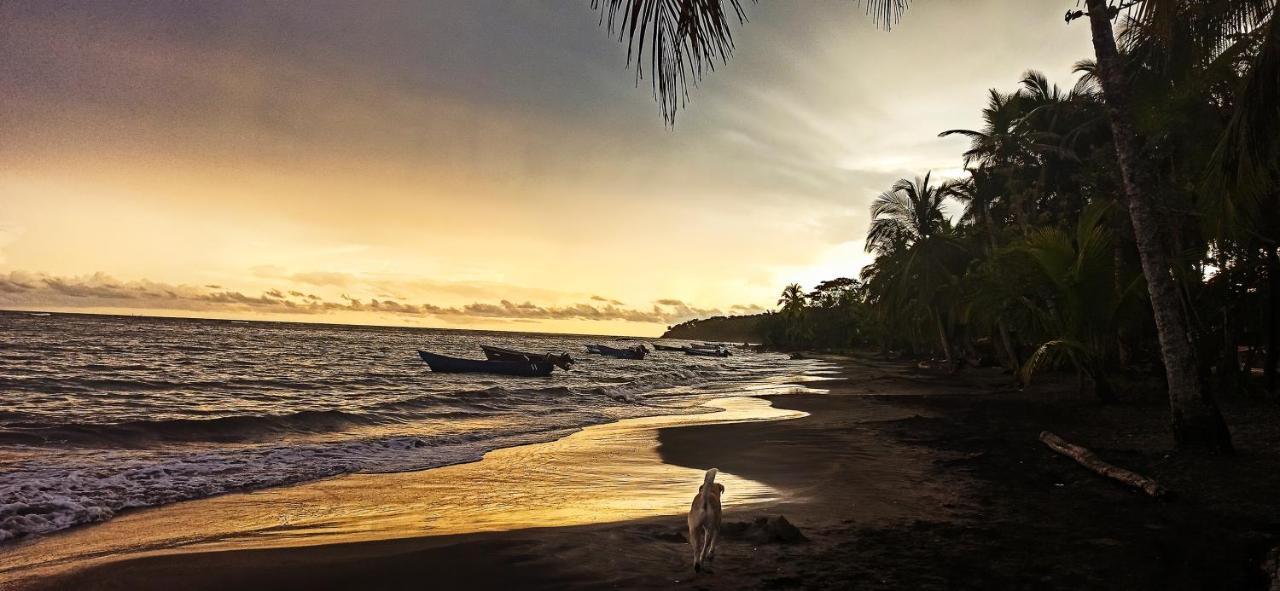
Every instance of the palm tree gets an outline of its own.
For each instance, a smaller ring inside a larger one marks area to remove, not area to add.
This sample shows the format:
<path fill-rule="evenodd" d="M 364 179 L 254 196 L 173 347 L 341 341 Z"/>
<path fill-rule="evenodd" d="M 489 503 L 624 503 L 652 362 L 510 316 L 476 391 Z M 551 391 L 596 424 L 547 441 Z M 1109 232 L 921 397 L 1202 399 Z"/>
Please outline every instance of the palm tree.
<path fill-rule="evenodd" d="M 930 185 L 931 172 L 914 180 L 900 179 L 887 191 L 878 196 L 871 206 L 872 223 L 865 242 L 866 252 L 885 252 L 890 249 L 902 246 L 908 246 L 941 234 L 948 223 L 942 209 L 942 202 L 954 191 L 955 184 L 947 182 L 937 185 Z"/>
<path fill-rule="evenodd" d="M 1150 165 L 1142 154 L 1142 143 L 1135 126 L 1130 89 L 1111 23 L 1117 12 L 1109 6 L 1107 0 L 1086 0 L 1099 83 L 1102 89 L 1134 234 L 1144 275 L 1146 279 L 1167 378 L 1174 436 L 1179 446 L 1231 451 L 1230 436 L 1217 405 L 1199 378 L 1197 353 L 1193 345 L 1169 257 L 1161 238 L 1162 222 L 1157 206 L 1159 199 L 1155 177 Z M 1155 5 L 1171 5 L 1178 0 L 1156 0 Z M 1158 7 L 1145 9 L 1160 14 Z"/>
<path fill-rule="evenodd" d="M 984 249 L 988 259 L 994 256 L 998 248 L 996 233 L 996 225 L 991 212 L 993 203 L 996 199 L 996 183 L 992 181 L 991 171 L 985 168 L 969 169 L 969 178 L 954 185 L 950 193 L 951 197 L 965 205 L 965 213 L 962 219 L 972 225 L 979 237 L 985 237 Z M 1000 308 L 994 314 L 997 332 L 1009 369 L 1016 370 L 1022 363 Z"/>
<path fill-rule="evenodd" d="M 1110 243 L 1112 238 L 1103 220 L 1111 204 L 1093 204 L 1082 214 L 1074 236 L 1057 228 L 1043 228 L 1034 232 L 1016 246 L 1032 260 L 1034 292 L 1045 295 L 1023 298 L 1023 302 L 1033 313 L 1048 337 L 1036 350 L 1020 370 L 1026 383 L 1038 369 L 1053 362 L 1065 360 L 1092 381 L 1097 395 L 1104 403 L 1116 399 L 1107 376 L 1110 361 L 1116 356 L 1115 332 L 1119 326 L 1122 308 L 1133 301 L 1141 282 L 1141 275 L 1128 276 L 1119 290 L 1113 281 L 1115 272 Z"/>
<path fill-rule="evenodd" d="M 805 294 L 801 286 L 795 282 L 785 287 L 780 298 L 777 303 L 785 310 L 789 310 L 802 308 L 805 304 Z"/>
<path fill-rule="evenodd" d="M 1230 437 L 1217 406 L 1198 380 L 1198 364 L 1167 252 L 1160 239 L 1163 225 L 1157 206 L 1160 199 L 1152 167 L 1142 154 L 1142 144 L 1135 125 L 1130 92 L 1111 22 L 1118 13 L 1107 0 L 1086 0 L 1086 11 L 1068 12 L 1068 20 L 1088 14 L 1098 73 L 1135 238 L 1147 283 L 1168 384 L 1174 436 L 1180 446 L 1230 451 Z M 653 88 L 666 122 L 673 125 L 676 112 L 688 95 L 688 83 L 730 56 L 733 46 L 729 18 L 730 11 L 744 21 L 740 0 L 593 0 L 593 6 L 607 16 L 608 30 L 628 38 L 630 63 L 634 59 L 638 77 L 643 77 L 643 52 L 654 73 Z M 1229 0 L 1213 4 L 1218 12 L 1207 29 L 1223 43 L 1237 33 L 1271 22 L 1277 0 Z M 1160 24 L 1176 18 L 1187 0 L 1145 0 L 1137 21 L 1160 31 Z M 887 27 L 907 8 L 908 0 L 867 0 L 868 12 Z M 1274 85 L 1279 47 L 1274 35 L 1268 35 L 1257 78 Z M 1249 112 L 1266 121 L 1275 121 L 1274 104 L 1253 100 Z M 1280 141 L 1273 133 L 1268 139 L 1237 142 L 1257 153 L 1257 146 L 1276 146 Z M 1252 130 L 1241 124 L 1238 132 L 1242 138 Z M 1275 163 L 1260 167 L 1274 171 Z"/>
<path fill-rule="evenodd" d="M 987 106 L 983 110 L 983 126 L 981 130 L 952 129 L 941 132 L 938 136 L 961 135 L 970 139 L 971 143 L 969 149 L 964 153 L 965 167 L 973 165 L 1003 167 L 1008 165 L 1026 150 L 1027 140 L 1019 130 L 1018 123 L 1025 113 L 1022 107 L 1020 93 L 1002 93 L 995 89 L 990 89 Z"/>
<path fill-rule="evenodd" d="M 784 332 L 788 346 L 795 347 L 800 346 L 808 341 L 809 331 L 806 315 L 806 295 L 801 286 L 795 282 L 785 287 L 777 304 L 782 306 L 782 316 L 785 323 Z"/>
<path fill-rule="evenodd" d="M 950 240 L 951 225 L 943 210 L 943 201 L 955 191 L 956 183 L 946 182 L 936 185 L 931 184 L 931 172 L 914 180 L 901 179 L 874 201 L 871 207 L 872 220 L 865 244 L 866 251 L 882 254 L 903 253 L 904 263 L 894 274 L 897 280 L 895 305 L 906 307 L 913 302 L 930 316 L 935 327 L 946 363 L 952 362 L 951 348 L 941 311 L 941 297 L 946 287 L 953 283 L 954 273 L 948 264 L 950 251 L 956 250 L 956 244 Z"/>

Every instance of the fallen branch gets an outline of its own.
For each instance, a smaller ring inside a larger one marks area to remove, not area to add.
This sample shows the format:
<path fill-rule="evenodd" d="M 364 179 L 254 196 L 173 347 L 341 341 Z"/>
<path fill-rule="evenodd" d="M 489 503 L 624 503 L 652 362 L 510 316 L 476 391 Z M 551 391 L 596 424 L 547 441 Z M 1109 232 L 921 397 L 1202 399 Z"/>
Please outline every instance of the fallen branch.
<path fill-rule="evenodd" d="M 1141 490 L 1150 496 L 1158 498 L 1166 495 L 1168 491 L 1154 480 L 1133 472 L 1110 464 L 1100 459 L 1092 452 L 1086 448 L 1069 443 L 1053 433 L 1043 430 L 1038 438 L 1051 449 L 1058 453 L 1073 459 L 1078 463 L 1098 474 L 1118 481 L 1129 486 Z"/>
<path fill-rule="evenodd" d="M 1268 591 L 1280 591 L 1280 547 L 1276 547 L 1271 549 L 1264 561 L 1262 568 L 1269 584 Z"/>

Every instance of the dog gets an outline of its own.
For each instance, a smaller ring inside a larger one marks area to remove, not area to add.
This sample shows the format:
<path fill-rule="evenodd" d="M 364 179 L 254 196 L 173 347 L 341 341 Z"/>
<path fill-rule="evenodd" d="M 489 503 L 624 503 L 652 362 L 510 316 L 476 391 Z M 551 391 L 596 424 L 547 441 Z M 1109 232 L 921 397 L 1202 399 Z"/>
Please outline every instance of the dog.
<path fill-rule="evenodd" d="M 702 572 L 704 563 L 713 559 L 722 516 L 721 496 L 725 489 L 724 485 L 714 482 L 718 470 L 713 468 L 706 471 L 703 484 L 699 488 L 698 494 L 694 497 L 688 517 L 689 541 L 693 548 L 695 572 Z"/>

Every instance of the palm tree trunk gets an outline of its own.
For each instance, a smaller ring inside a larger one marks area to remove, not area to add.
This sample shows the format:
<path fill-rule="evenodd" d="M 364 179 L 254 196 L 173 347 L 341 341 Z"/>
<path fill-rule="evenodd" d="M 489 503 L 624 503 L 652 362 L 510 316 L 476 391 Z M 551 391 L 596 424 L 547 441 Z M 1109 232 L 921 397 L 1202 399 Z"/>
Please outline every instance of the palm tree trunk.
<path fill-rule="evenodd" d="M 1022 364 L 1013 343 L 1009 332 L 1003 319 L 997 318 L 996 323 L 997 330 L 1009 369 L 1016 375 Z M 989 205 L 985 203 L 982 207 L 983 215 L 987 225 L 988 249 L 988 256 L 992 257 L 998 248 L 994 232 L 995 224 L 990 212 Z"/>
<path fill-rule="evenodd" d="M 1266 354 L 1264 364 L 1264 382 L 1267 393 L 1273 397 L 1280 393 L 1277 389 L 1277 363 L 1280 359 L 1280 261 L 1275 244 L 1267 244 L 1266 249 L 1265 267 L 1268 278 L 1268 300 Z"/>
<path fill-rule="evenodd" d="M 1224 304 L 1222 308 L 1223 328 L 1223 336 L 1221 358 L 1218 368 L 1218 381 L 1221 391 L 1235 394 L 1241 391 L 1242 377 L 1240 373 L 1240 365 L 1238 347 L 1240 333 L 1239 324 L 1228 306 Z"/>
<path fill-rule="evenodd" d="M 1103 368 L 1092 367 L 1088 372 L 1088 376 L 1093 385 L 1094 393 L 1102 404 L 1111 404 L 1116 402 L 1116 395 L 1109 381 Z"/>
<path fill-rule="evenodd" d="M 1115 41 L 1107 0 L 1086 0 L 1098 70 L 1135 238 L 1148 288 L 1168 382 L 1173 434 L 1179 447 L 1193 447 L 1225 452 L 1231 450 L 1230 435 L 1216 405 L 1199 378 L 1196 356 L 1187 327 L 1187 321 L 1161 238 L 1159 213 L 1156 208 L 1156 192 L 1151 170 L 1139 155 L 1139 141 L 1132 117 L 1128 85 Z"/>
<path fill-rule="evenodd" d="M 1123 277 L 1124 269 L 1124 243 L 1121 239 L 1121 225 L 1120 216 L 1114 216 L 1118 219 L 1113 225 L 1116 238 L 1113 242 L 1113 288 L 1117 294 L 1121 293 L 1125 288 Z M 1117 330 L 1115 337 L 1117 350 L 1118 366 L 1122 369 L 1129 368 L 1130 354 L 1129 348 L 1122 331 Z"/>
<path fill-rule="evenodd" d="M 945 328 L 940 315 L 935 309 L 934 314 L 938 333 L 944 356 L 944 360 L 946 364 L 950 365 L 952 361 L 952 355 Z"/>

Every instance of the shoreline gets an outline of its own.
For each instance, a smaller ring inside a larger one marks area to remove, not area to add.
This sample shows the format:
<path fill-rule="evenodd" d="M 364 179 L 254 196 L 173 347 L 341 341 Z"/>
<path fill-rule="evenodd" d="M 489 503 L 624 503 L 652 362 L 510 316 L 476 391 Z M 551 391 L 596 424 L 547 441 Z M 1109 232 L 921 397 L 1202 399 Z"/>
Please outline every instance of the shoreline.
<path fill-rule="evenodd" d="M 99 564 L 145 557 L 216 551 L 306 547 L 424 537 L 442 537 L 539 527 L 564 527 L 679 513 L 685 500 L 687 484 L 699 478 L 699 471 L 663 464 L 656 453 L 658 431 L 667 426 L 786 420 L 802 417 L 804 413 L 775 408 L 763 396 L 716 398 L 699 405 L 708 409 L 707 413 L 653 415 L 588 426 L 558 439 L 495 449 L 477 460 L 416 471 L 392 473 L 354 473 L 281 487 L 230 493 L 127 512 L 111 520 L 44 536 L 0 550 L 0 589 L 17 588 Z M 780 493 L 766 486 L 726 474 L 721 478 L 740 491 L 728 505 L 771 503 Z M 557 507 L 565 493 L 582 495 L 581 484 L 566 480 L 588 478 L 606 493 L 576 504 L 569 511 Z M 638 477 L 649 483 L 644 503 L 627 501 Z M 387 488 L 418 491 L 391 498 L 366 492 Z M 520 498 L 524 507 L 502 507 L 504 495 Z M 487 494 L 495 506 L 481 506 Z"/>
<path fill-rule="evenodd" d="M 21 586 L 30 589 L 319 589 L 362 588 L 577 589 L 689 587 L 695 589 L 1151 589 L 1266 589 L 1262 561 L 1280 542 L 1280 510 L 1273 498 L 1280 485 L 1280 408 L 1229 404 L 1224 409 L 1239 435 L 1240 453 L 1230 458 L 1172 455 L 1163 404 L 1101 405 L 1079 397 L 1066 379 L 1018 393 L 998 370 L 972 369 L 961 375 L 940 375 L 907 363 L 864 359 L 840 360 L 842 381 L 824 383 L 826 394 L 783 394 L 764 397 L 771 408 L 808 413 L 790 420 L 654 426 L 646 439 L 654 452 L 641 465 L 679 470 L 672 503 L 688 504 L 703 467 L 713 465 L 741 479 L 728 485 L 725 500 L 734 504 L 753 484 L 779 494 L 761 503 L 727 505 L 720 549 L 711 573 L 693 575 L 681 510 L 658 516 L 608 519 L 598 523 L 267 549 L 206 551 L 113 560 Z M 1041 429 L 1050 429 L 1121 465 L 1158 479 L 1177 494 L 1158 502 L 1101 478 L 1047 449 L 1035 439 Z M 773 536 L 754 525 L 758 518 L 783 514 L 807 540 L 800 542 Z M 647 487 L 634 483 L 622 489 L 628 499 L 645 498 Z M 555 499 L 555 506 L 575 506 L 577 498 Z M 528 500 L 500 495 L 513 508 Z M 384 486 L 365 494 L 396 494 Z"/>

